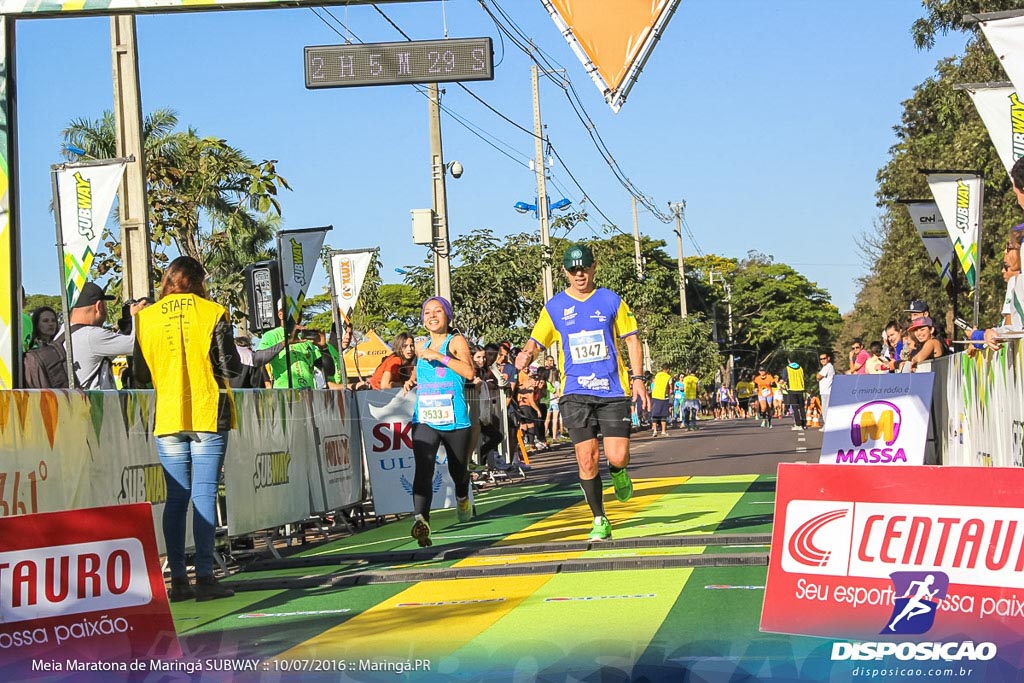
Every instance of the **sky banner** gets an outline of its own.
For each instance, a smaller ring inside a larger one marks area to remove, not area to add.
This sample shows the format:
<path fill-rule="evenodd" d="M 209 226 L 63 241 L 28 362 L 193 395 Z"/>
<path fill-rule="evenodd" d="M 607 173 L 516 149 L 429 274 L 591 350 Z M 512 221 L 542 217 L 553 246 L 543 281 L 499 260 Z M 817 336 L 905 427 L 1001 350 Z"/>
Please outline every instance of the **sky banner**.
<path fill-rule="evenodd" d="M 930 259 L 944 286 L 948 289 L 952 289 L 952 276 L 951 267 L 954 251 L 950 236 L 941 215 L 935 202 L 922 202 L 906 203 L 908 211 L 915 226 L 923 241 Z"/>
<path fill-rule="evenodd" d="M 343 319 L 347 322 L 356 303 L 369 266 L 377 249 L 366 250 L 336 251 L 331 254 L 331 269 L 338 310 Z"/>
<path fill-rule="evenodd" d="M 283 230 L 278 232 L 278 258 L 281 270 L 285 317 L 297 324 L 313 272 L 320 257 L 320 253 L 326 234 L 333 226 L 297 230 Z"/>
<path fill-rule="evenodd" d="M 990 137 L 1005 168 L 1009 172 L 1016 160 L 1024 156 L 1024 103 L 1019 100 L 1016 90 L 1011 84 L 969 84 L 961 87 L 969 93 L 985 125 Z"/>
<path fill-rule="evenodd" d="M 603 95 L 613 111 L 618 112 L 677 7 L 680 0 L 623 0 L 617 3 L 614 11 L 609 11 L 607 3 L 572 0 L 541 0 L 556 25 Z"/>
<path fill-rule="evenodd" d="M 954 247 L 954 251 L 965 275 L 969 289 L 975 288 L 978 260 L 978 238 L 980 231 L 982 204 L 982 178 L 978 174 L 971 172 L 933 172 L 927 174 L 927 181 Z"/>
<path fill-rule="evenodd" d="M 1015 16 L 984 21 L 980 22 L 983 33 L 1002 64 L 1003 68 L 1016 90 L 1024 90 L 1024 16 Z"/>
<path fill-rule="evenodd" d="M 87 279 L 127 163 L 121 159 L 101 164 L 94 163 L 57 165 L 53 168 L 56 197 L 56 204 L 59 208 L 60 240 L 64 246 L 63 287 L 69 306 L 73 305 L 78 293 Z"/>

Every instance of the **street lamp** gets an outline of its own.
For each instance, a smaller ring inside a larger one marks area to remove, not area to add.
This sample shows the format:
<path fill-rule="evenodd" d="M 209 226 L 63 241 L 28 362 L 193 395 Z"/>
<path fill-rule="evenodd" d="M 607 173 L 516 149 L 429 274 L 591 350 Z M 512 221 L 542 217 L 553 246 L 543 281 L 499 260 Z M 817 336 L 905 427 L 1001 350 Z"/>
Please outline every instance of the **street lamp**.
<path fill-rule="evenodd" d="M 513 207 L 519 214 L 524 214 L 533 211 L 535 218 L 540 218 L 536 197 L 533 204 L 521 201 L 516 202 Z M 554 202 L 548 201 L 548 207 L 549 215 L 552 210 L 566 210 L 571 206 L 572 202 L 566 197 Z"/>

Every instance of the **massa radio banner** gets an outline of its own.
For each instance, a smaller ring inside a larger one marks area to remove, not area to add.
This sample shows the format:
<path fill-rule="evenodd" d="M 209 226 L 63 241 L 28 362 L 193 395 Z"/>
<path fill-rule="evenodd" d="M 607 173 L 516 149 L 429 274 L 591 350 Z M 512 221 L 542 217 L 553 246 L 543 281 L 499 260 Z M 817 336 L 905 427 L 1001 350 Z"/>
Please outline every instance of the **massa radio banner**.
<path fill-rule="evenodd" d="M 863 465 L 889 467 L 897 465 L 924 465 L 934 376 L 931 372 L 889 374 L 841 375 L 836 377 L 831 391 L 819 463 L 845 465 Z"/>

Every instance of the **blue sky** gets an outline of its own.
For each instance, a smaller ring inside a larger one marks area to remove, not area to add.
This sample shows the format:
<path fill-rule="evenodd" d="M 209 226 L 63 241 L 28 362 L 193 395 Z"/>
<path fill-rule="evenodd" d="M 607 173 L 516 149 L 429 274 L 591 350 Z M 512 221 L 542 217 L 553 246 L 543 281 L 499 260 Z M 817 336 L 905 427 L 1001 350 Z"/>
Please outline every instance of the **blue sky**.
<path fill-rule="evenodd" d="M 875 177 L 895 139 L 892 130 L 913 87 L 931 75 L 938 59 L 962 52 L 966 37 L 951 34 L 926 53 L 914 49 L 909 27 L 923 12 L 917 0 L 868 0 L 852 3 L 799 0 L 683 1 L 622 110 L 613 115 L 537 0 L 498 0 L 500 4 L 549 56 L 565 68 L 596 127 L 630 180 L 664 210 L 667 201 L 687 201 L 686 218 L 696 242 L 684 240 L 686 255 L 702 252 L 740 258 L 755 249 L 791 265 L 829 292 L 843 313 L 851 308 L 865 267 L 859 236 L 875 229 Z M 308 9 L 140 16 L 138 26 L 143 109 L 172 108 L 201 134 L 224 138 L 254 159 L 273 158 L 295 191 L 282 195 L 284 228 L 335 225 L 327 241 L 335 248 L 380 247 L 385 281 L 400 281 L 393 268 L 422 263 L 427 251 L 411 242 L 410 209 L 431 206 L 427 99 L 409 85 L 306 91 L 302 63 L 303 46 L 345 42 Z M 18 120 L 23 280 L 28 293 L 58 292 L 49 166 L 59 161 L 60 132 L 74 117 L 96 118 L 112 105 L 109 20 L 104 18 L 24 20 L 17 23 Z M 511 209 L 516 200 L 534 201 L 535 179 L 524 163 L 533 155 L 533 139 L 495 116 L 454 84 L 446 84 L 443 104 L 509 147 L 516 164 L 443 113 L 445 158 L 462 162 L 465 175 L 448 183 L 449 223 L 453 237 L 481 226 L 502 234 L 538 229 L 534 218 Z M 441 38 L 446 20 L 450 37 L 493 36 L 495 47 L 495 81 L 467 84 L 475 93 L 521 125 L 533 129 L 529 59 L 496 30 L 476 0 L 380 5 L 414 39 Z M 630 196 L 602 160 L 565 96 L 553 83 L 541 81 L 541 109 L 549 137 L 568 166 L 554 165 L 553 199 L 565 195 L 578 204 L 582 196 L 568 176 L 573 174 L 595 204 L 626 233 L 632 229 Z M 402 40 L 372 6 L 333 7 L 330 11 L 366 43 Z M 673 228 L 641 210 L 640 232 L 668 241 L 667 253 L 676 254 Z M 590 225 L 599 232 L 604 221 L 591 207 Z M 573 235 L 594 236 L 587 226 L 578 226 Z"/>

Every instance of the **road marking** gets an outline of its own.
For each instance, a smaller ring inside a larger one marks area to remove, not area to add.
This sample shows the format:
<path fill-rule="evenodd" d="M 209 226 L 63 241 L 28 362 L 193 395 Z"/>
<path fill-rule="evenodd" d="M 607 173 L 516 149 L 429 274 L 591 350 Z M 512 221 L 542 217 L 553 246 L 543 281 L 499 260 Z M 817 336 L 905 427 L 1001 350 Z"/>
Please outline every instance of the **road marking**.
<path fill-rule="evenodd" d="M 807 452 L 807 448 L 805 447 L 797 447 L 796 450 L 797 453 L 806 452 Z"/>

